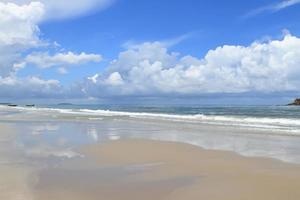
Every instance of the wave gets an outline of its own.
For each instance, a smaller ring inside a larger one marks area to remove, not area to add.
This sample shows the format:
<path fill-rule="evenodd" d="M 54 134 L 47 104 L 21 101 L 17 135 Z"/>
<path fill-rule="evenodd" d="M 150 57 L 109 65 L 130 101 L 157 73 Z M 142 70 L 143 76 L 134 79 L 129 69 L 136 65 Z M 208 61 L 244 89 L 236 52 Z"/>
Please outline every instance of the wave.
<path fill-rule="evenodd" d="M 201 123 L 222 125 L 239 126 L 272 130 L 272 129 L 279 130 L 288 131 L 300 135 L 300 119 L 296 118 L 268 117 L 238 116 L 230 115 L 216 115 L 194 114 L 192 115 L 155 113 L 139 112 L 127 112 L 121 111 L 101 110 L 79 109 L 69 109 L 47 108 L 33 108 L 20 107 L 16 108 L 8 108 L 11 109 L 17 109 L 21 111 L 34 112 L 44 112 L 55 113 L 55 114 L 59 113 L 64 115 L 87 116 L 87 119 L 92 120 L 103 120 L 103 117 L 117 117 L 140 118 L 156 120 L 164 120 L 185 122 L 194 123 Z"/>
<path fill-rule="evenodd" d="M 284 118 L 278 118 L 258 117 L 236 116 L 228 116 L 210 115 L 198 114 L 192 115 L 170 114 L 155 113 L 135 112 L 124 112 L 118 111 L 102 110 L 98 110 L 80 109 L 79 112 L 73 111 L 67 111 L 63 110 L 62 113 L 87 114 L 93 114 L 101 116 L 118 116 L 133 117 L 140 118 L 163 119 L 168 119 L 172 120 L 177 119 L 177 120 L 202 122 L 207 121 L 230 122 L 254 124 L 276 125 L 289 126 L 300 126 L 300 119 Z"/>

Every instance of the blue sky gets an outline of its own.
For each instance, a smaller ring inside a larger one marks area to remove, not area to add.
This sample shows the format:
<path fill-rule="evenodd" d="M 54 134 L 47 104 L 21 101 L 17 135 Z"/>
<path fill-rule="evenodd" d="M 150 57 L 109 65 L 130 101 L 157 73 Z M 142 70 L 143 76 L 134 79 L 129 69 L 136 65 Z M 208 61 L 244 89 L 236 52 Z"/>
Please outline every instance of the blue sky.
<path fill-rule="evenodd" d="M 34 3 L 29 0 L 1 0 L 0 8 L 11 15 L 10 22 L 29 30 L 21 36 L 17 27 L 6 30 L 6 21 L 1 22 L 3 41 L 14 41 L 0 44 L 0 49 L 12 49 L 8 57 L 3 57 L 3 69 L 5 73 L 1 75 L 3 91 L 10 91 L 8 83 L 14 82 L 13 86 L 29 84 L 30 88 L 22 86 L 20 90 L 24 91 L 29 90 L 24 97 L 29 98 L 49 97 L 54 98 L 98 98 L 110 96 L 161 96 L 176 95 L 183 96 L 241 94 L 257 93 L 269 95 L 283 93 L 290 97 L 298 95 L 296 85 L 300 79 L 291 75 L 300 73 L 300 68 L 296 67 L 300 61 L 295 57 L 300 53 L 294 45 L 300 43 L 300 0 L 259 0 L 247 1 L 229 0 L 225 1 L 209 0 L 190 0 L 180 1 L 154 0 L 150 1 L 142 0 L 81 0 L 64 3 L 44 0 Z M 13 92 L 7 93 L 2 92 L 1 97 L 23 98 Z M 292 62 L 285 62 L 287 54 L 296 59 Z M 281 70 L 286 70 L 285 76 L 277 78 Z M 43 90 L 43 86 L 48 91 L 39 95 L 38 90 Z M 281 58 L 275 62 L 271 61 L 275 55 Z M 268 50 L 256 50 L 268 45 Z M 265 57 L 269 57 L 269 61 L 260 61 Z M 163 82 L 173 82 L 174 87 Z M 272 83 L 274 79 L 277 86 L 273 88 Z M 222 73 L 232 79 L 221 77 Z M 29 19 L 21 18 L 25 13 Z M 261 58 L 256 58 L 255 54 L 260 54 Z M 215 79 L 221 80 L 215 85 Z M 37 87 L 33 92 L 29 89 Z M 282 44 L 277 45 L 276 40 Z M 235 54 L 239 54 L 236 59 Z M 22 66 L 17 68 L 12 66 Z"/>
<path fill-rule="evenodd" d="M 300 31 L 300 4 L 292 6 L 274 13 L 264 12 L 251 17 L 245 18 L 244 16 L 254 10 L 264 6 L 273 4 L 280 1 L 268 0 L 251 1 L 229 0 L 225 1 L 209 0 L 164 1 L 155 0 L 151 1 L 129 0 L 117 0 L 112 6 L 105 10 L 86 16 L 66 20 L 45 22 L 39 25 L 44 37 L 59 42 L 64 48 L 73 50 L 82 51 L 100 52 L 108 58 L 111 59 L 115 58 L 122 49 L 122 44 L 130 40 L 139 42 L 150 41 L 158 41 L 172 39 L 186 34 L 190 34 L 189 38 L 172 48 L 184 54 L 190 54 L 194 56 L 202 56 L 209 50 L 225 44 L 238 45 L 247 45 L 251 43 L 255 40 L 263 39 L 265 37 L 280 37 L 282 29 L 289 29 L 294 35 L 299 35 Z"/>
<path fill-rule="evenodd" d="M 190 54 L 198 57 L 202 56 L 209 50 L 225 44 L 236 45 L 247 45 L 256 40 L 263 39 L 266 37 L 281 37 L 283 29 L 287 29 L 296 35 L 300 35 L 300 4 L 274 13 L 264 12 L 248 18 L 243 17 L 253 10 L 278 2 L 273 0 L 246 1 L 234 0 L 223 1 L 211 0 L 162 1 L 158 0 L 149 1 L 131 0 L 117 0 L 113 5 L 104 11 L 88 14 L 84 16 L 66 20 L 45 22 L 40 25 L 41 30 L 44 38 L 59 42 L 64 48 L 72 50 L 81 51 L 99 52 L 109 59 L 115 58 L 122 49 L 122 45 L 128 41 L 132 40 L 138 42 L 169 40 L 187 34 L 191 36 L 170 49 L 178 51 L 184 54 Z"/>

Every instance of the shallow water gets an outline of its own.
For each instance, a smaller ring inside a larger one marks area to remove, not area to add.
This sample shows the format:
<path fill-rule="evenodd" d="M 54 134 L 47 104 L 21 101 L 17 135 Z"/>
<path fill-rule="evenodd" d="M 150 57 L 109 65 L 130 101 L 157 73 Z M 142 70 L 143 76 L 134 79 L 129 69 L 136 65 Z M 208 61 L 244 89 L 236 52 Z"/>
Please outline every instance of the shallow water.
<path fill-rule="evenodd" d="M 276 129 L 260 129 L 249 127 L 205 123 L 192 121 L 178 120 L 166 120 L 156 117 L 146 118 L 133 115 L 128 117 L 127 115 L 92 115 L 82 114 L 75 112 L 63 112 L 56 110 L 24 109 L 17 110 L 13 109 L 2 108 L 7 114 L 1 115 L 0 122 L 14 126 L 16 130 L 16 134 L 14 138 L 14 146 L 25 155 L 30 157 L 37 158 L 51 157 L 56 159 L 77 157 L 81 155 L 75 150 L 82 145 L 105 142 L 111 140 L 130 138 L 139 138 L 182 142 L 195 145 L 208 149 L 224 150 L 233 151 L 246 156 L 257 156 L 275 158 L 283 161 L 295 163 L 300 163 L 300 137 L 296 135 L 288 134 L 284 131 Z"/>
<path fill-rule="evenodd" d="M 197 123 L 217 125 L 230 126 L 244 127 L 253 129 L 266 130 L 273 132 L 275 130 L 285 134 L 294 135 L 300 135 L 300 107 L 294 106 L 151 106 L 99 105 L 64 105 L 62 106 L 56 105 L 31 108 L 25 108 L 19 107 L 11 110 L 22 112 L 32 112 L 59 113 L 59 115 L 71 116 L 83 119 L 96 120 L 105 117 L 137 118 L 144 119 L 157 119 L 167 121 L 177 121 L 191 123 Z"/>
<path fill-rule="evenodd" d="M 96 167 L 79 152 L 83 145 L 102 143 L 113 140 L 139 138 L 166 141 L 173 141 L 191 144 L 208 149 L 233 151 L 246 156 L 256 156 L 273 158 L 292 163 L 300 163 L 300 136 L 292 135 L 277 129 L 259 129 L 246 126 L 233 126 L 221 124 L 212 124 L 171 118 L 171 120 L 154 116 L 142 117 L 138 115 L 110 115 L 101 115 L 90 112 L 86 113 L 71 112 L 52 110 L 9 108 L 0 107 L 0 125 L 1 129 L 0 138 L 0 171 L 1 175 L 0 186 L 0 199 L 17 200 L 34 200 L 33 190 L 35 195 L 42 195 L 37 199 L 45 199 L 45 192 L 40 192 L 60 182 L 55 188 L 81 188 L 80 181 L 94 181 L 98 186 L 107 177 L 110 182 L 122 188 L 129 184 L 121 180 L 136 180 L 128 185 L 132 187 L 148 188 L 152 184 L 151 188 L 158 193 L 162 192 L 159 185 L 172 189 L 192 182 L 195 177 L 181 177 L 177 180 L 165 180 L 161 182 L 145 182 L 130 178 L 132 174 L 136 175 L 145 171 L 154 169 L 157 163 L 146 163 L 142 166 L 122 166 L 115 168 L 102 168 Z M 91 188 L 85 188 L 84 191 L 90 191 L 96 199 L 98 193 Z M 65 179 L 73 180 L 73 186 L 70 182 L 64 182 Z M 97 182 L 97 175 L 101 176 L 101 181 Z M 82 175 L 91 173 L 91 177 Z M 70 198 L 75 198 L 70 191 Z M 38 181 L 38 187 L 34 187 Z M 113 177 L 118 177 L 117 181 Z M 51 182 L 52 178 L 56 181 Z"/>

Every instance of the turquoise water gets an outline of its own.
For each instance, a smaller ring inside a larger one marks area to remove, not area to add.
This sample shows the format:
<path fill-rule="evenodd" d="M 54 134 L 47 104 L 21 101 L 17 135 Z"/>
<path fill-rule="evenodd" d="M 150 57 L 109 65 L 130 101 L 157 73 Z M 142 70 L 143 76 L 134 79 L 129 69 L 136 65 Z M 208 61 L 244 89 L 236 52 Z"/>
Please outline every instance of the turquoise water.
<path fill-rule="evenodd" d="M 144 106 L 122 105 L 91 105 L 85 104 L 87 105 L 45 105 L 40 107 L 54 108 L 63 109 L 72 109 L 76 110 L 80 109 L 101 110 L 119 111 L 123 112 L 160 113 L 166 114 L 189 115 L 193 115 L 200 114 L 214 116 L 238 116 L 243 117 L 280 118 L 296 119 L 300 119 L 300 107 L 294 106 L 192 106 L 186 105 L 170 106 L 166 105 L 156 106 Z"/>

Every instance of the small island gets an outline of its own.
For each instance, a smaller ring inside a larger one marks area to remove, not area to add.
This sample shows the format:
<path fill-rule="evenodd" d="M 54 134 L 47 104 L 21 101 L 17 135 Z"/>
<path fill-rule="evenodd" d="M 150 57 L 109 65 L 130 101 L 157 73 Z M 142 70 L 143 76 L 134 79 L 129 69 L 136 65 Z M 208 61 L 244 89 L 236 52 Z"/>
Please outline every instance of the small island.
<path fill-rule="evenodd" d="M 28 105 L 24 105 L 27 107 L 35 107 L 35 104 L 26 104 Z"/>
<path fill-rule="evenodd" d="M 56 105 L 63 106 L 72 106 L 74 104 L 70 103 L 60 103 Z"/>
<path fill-rule="evenodd" d="M 295 101 L 287 105 L 290 106 L 300 106 L 300 98 L 298 98 L 294 100 Z"/>

